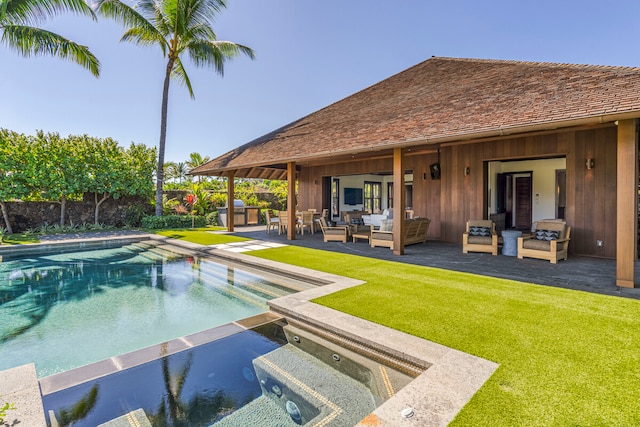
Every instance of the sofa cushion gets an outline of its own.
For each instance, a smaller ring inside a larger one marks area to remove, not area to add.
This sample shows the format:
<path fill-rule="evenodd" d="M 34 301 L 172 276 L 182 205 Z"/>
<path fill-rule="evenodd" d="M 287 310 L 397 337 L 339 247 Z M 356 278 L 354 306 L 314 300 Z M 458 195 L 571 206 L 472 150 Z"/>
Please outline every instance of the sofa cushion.
<path fill-rule="evenodd" d="M 490 236 L 477 236 L 469 235 L 468 240 L 467 240 L 469 244 L 475 244 L 492 245 L 492 237 Z"/>
<path fill-rule="evenodd" d="M 561 231 L 555 230 L 537 229 L 535 232 L 535 239 L 540 240 L 550 241 L 551 240 L 556 240 L 559 238 L 560 232 Z"/>
<path fill-rule="evenodd" d="M 347 232 L 343 229 L 334 228 L 332 229 L 326 229 L 325 232 L 326 235 L 345 235 L 346 233 Z"/>
<path fill-rule="evenodd" d="M 393 234 L 389 233 L 376 233 L 374 232 L 372 236 L 373 239 L 385 241 L 393 241 Z"/>
<path fill-rule="evenodd" d="M 386 220 L 382 220 L 381 223 L 379 230 L 382 231 L 392 231 L 393 225 L 393 221 L 392 219 L 388 219 Z"/>
<path fill-rule="evenodd" d="M 491 231 L 489 227 L 474 226 L 470 226 L 469 229 L 469 236 L 489 236 L 491 235 Z"/>
<path fill-rule="evenodd" d="M 550 240 L 541 240 L 533 238 L 531 239 L 524 239 L 522 247 L 526 249 L 532 249 L 545 251 L 549 252 L 551 249 L 550 244 Z M 557 243 L 557 250 L 560 251 L 563 249 L 563 243 Z"/>

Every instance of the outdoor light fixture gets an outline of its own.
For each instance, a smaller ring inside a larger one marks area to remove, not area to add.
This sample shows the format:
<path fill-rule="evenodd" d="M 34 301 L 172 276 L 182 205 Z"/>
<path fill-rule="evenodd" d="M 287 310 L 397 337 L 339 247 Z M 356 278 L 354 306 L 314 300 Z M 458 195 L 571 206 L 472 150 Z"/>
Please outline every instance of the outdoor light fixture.
<path fill-rule="evenodd" d="M 586 167 L 587 170 L 591 170 L 595 165 L 594 159 L 592 158 L 587 158 L 585 163 Z"/>
<path fill-rule="evenodd" d="M 464 171 L 464 175 L 467 176 L 470 174 L 470 168 L 469 166 L 465 166 Z"/>

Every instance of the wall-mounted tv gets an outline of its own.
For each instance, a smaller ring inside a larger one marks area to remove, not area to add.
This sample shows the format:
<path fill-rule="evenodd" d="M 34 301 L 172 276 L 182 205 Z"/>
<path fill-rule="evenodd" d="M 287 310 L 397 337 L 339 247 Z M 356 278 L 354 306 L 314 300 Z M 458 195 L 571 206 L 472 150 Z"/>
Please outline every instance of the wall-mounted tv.
<path fill-rule="evenodd" d="M 360 188 L 344 188 L 344 203 L 347 205 L 355 205 L 363 203 L 363 190 Z"/>

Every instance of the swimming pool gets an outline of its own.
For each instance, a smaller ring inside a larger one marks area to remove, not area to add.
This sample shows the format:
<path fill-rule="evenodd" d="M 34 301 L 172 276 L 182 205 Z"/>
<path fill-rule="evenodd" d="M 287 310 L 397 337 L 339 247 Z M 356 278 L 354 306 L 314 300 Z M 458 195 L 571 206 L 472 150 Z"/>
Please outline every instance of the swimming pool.
<path fill-rule="evenodd" d="M 52 374 L 227 323 L 267 311 L 266 301 L 306 288 L 302 283 L 262 274 L 247 267 L 239 268 L 221 260 L 176 253 L 155 242 L 140 242 L 124 246 L 85 250 L 63 251 L 58 247 L 54 254 L 40 253 L 16 257 L 4 256 L 0 268 L 0 370 L 33 362 L 40 377 Z"/>
<path fill-rule="evenodd" d="M 353 426 L 414 378 L 395 368 L 367 358 L 281 320 L 231 334 L 210 342 L 84 381 L 76 381 L 83 374 L 70 371 L 40 380 L 43 391 L 43 404 L 51 425 L 67 425 L 72 422 L 74 427 L 131 425 L 148 426 L 232 427 L 237 426 L 283 427 L 305 425 L 330 426 Z M 81 367 L 86 375 L 101 368 Z"/>

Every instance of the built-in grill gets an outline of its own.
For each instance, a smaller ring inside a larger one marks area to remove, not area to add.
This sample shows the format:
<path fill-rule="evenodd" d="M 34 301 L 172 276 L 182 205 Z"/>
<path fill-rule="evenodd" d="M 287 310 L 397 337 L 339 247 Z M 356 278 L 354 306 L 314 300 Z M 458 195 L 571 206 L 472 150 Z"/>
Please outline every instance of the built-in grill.
<path fill-rule="evenodd" d="M 258 225 L 260 222 L 260 208 L 255 206 L 245 206 L 243 201 L 235 198 L 234 203 L 234 226 L 251 225 Z M 226 207 L 218 208 L 218 224 L 225 227 L 228 227 L 228 206 Z"/>

